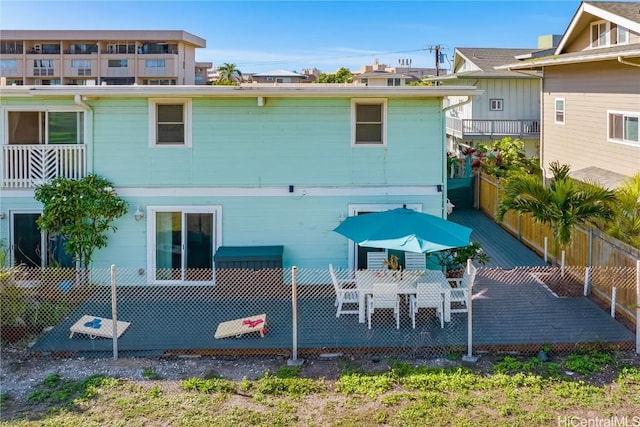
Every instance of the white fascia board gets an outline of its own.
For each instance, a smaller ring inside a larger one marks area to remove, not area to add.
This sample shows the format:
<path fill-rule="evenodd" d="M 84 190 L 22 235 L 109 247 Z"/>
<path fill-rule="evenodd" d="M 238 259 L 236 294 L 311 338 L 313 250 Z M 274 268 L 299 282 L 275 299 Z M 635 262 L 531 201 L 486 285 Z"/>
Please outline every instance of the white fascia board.
<path fill-rule="evenodd" d="M 145 86 L 8 86 L 0 87 L 0 93 L 5 97 L 18 96 L 23 97 L 27 95 L 41 97 L 55 97 L 80 95 L 85 100 L 110 97 L 226 97 L 304 97 L 311 98 L 334 97 L 356 97 L 365 98 L 369 97 L 384 98 L 402 97 L 411 98 L 438 98 L 448 96 L 469 96 L 480 95 L 474 86 L 422 86 L 388 87 L 347 86 L 333 87 L 312 86 L 306 83 L 300 86 L 266 87 L 256 87 L 234 86 L 228 87 L 204 86 L 163 86 L 159 87 Z"/>
<path fill-rule="evenodd" d="M 611 60 L 617 60 L 618 57 L 628 58 L 633 57 L 640 57 L 640 50 L 634 50 L 632 51 L 610 52 L 609 53 L 595 54 L 589 52 L 581 56 L 574 56 L 570 58 L 566 58 L 556 57 L 556 59 L 551 59 L 538 61 L 525 64 L 512 64 L 499 67 L 502 68 L 511 70 L 528 69 L 533 69 L 546 66 L 563 65 L 569 64 L 591 62 Z"/>

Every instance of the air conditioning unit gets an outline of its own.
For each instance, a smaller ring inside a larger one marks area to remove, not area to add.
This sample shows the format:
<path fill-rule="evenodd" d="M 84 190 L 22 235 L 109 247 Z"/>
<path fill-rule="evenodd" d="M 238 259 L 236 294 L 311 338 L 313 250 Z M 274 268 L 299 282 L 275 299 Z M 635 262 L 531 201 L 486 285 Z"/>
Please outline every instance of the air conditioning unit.
<path fill-rule="evenodd" d="M 41 45 L 37 44 L 35 45 L 34 46 L 34 50 L 39 53 L 41 50 Z"/>

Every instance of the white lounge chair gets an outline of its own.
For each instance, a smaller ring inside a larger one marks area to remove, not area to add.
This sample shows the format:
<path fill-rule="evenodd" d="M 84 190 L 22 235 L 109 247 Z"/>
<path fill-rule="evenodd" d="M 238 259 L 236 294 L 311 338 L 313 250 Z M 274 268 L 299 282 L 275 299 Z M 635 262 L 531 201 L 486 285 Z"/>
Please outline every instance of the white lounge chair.
<path fill-rule="evenodd" d="M 329 264 L 329 271 L 336 295 L 335 304 L 333 304 L 337 307 L 336 316 L 337 318 L 342 314 L 359 314 L 359 301 L 358 290 L 354 288 L 345 288 L 344 286 L 346 282 L 338 279 L 332 264 Z M 342 307 L 346 304 L 353 304 L 357 307 L 355 309 L 347 310 Z"/>
<path fill-rule="evenodd" d="M 434 308 L 436 315 L 440 321 L 441 328 L 444 328 L 444 317 L 443 313 L 444 309 L 444 301 L 441 284 L 436 283 L 418 283 L 416 286 L 416 294 L 411 296 L 410 301 L 410 315 L 412 319 L 412 325 L 415 330 L 417 312 L 421 308 Z"/>
<path fill-rule="evenodd" d="M 368 328 L 371 329 L 371 319 L 372 315 L 376 309 L 393 309 L 393 312 L 398 330 L 400 326 L 400 321 L 399 317 L 400 313 L 400 298 L 399 298 L 397 285 L 393 284 L 374 284 L 370 295 L 368 295 Z"/>

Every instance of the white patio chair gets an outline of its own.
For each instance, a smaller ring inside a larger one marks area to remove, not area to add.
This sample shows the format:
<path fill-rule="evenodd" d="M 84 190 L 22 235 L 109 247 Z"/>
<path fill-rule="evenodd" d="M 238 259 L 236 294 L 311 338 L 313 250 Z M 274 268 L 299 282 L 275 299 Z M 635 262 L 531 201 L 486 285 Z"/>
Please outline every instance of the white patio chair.
<path fill-rule="evenodd" d="M 472 285 L 475 278 L 476 268 L 471 265 L 471 273 L 465 268 L 462 279 L 447 279 L 451 282 L 454 282 L 455 287 L 451 289 L 450 294 L 451 307 L 450 312 L 455 313 L 468 312 L 468 292 Z"/>
<path fill-rule="evenodd" d="M 393 284 L 374 284 L 370 295 L 368 295 L 368 328 L 371 329 L 371 319 L 372 315 L 376 309 L 393 309 L 393 313 L 396 321 L 397 329 L 399 329 L 400 323 L 400 300 L 398 292 L 397 285 Z"/>
<path fill-rule="evenodd" d="M 412 319 L 412 325 L 415 330 L 417 312 L 421 308 L 434 308 L 436 315 L 440 321 L 441 328 L 444 328 L 444 317 L 443 313 L 444 305 L 444 300 L 440 284 L 436 283 L 418 283 L 416 286 L 416 294 L 411 296 L 410 301 L 410 315 Z"/>
<path fill-rule="evenodd" d="M 386 270 L 387 268 L 384 262 L 387 258 L 386 252 L 367 252 L 367 269 L 380 270 Z"/>
<path fill-rule="evenodd" d="M 344 286 L 346 282 L 338 279 L 332 264 L 329 264 L 329 271 L 336 295 L 335 303 L 334 304 L 337 308 L 336 317 L 340 317 L 341 314 L 359 314 L 359 301 L 358 290 L 354 288 L 345 288 Z M 349 310 L 342 308 L 346 304 L 355 304 L 357 308 Z"/>
<path fill-rule="evenodd" d="M 410 252 L 405 252 L 405 270 L 426 270 L 426 259 L 425 254 L 414 253 Z"/>

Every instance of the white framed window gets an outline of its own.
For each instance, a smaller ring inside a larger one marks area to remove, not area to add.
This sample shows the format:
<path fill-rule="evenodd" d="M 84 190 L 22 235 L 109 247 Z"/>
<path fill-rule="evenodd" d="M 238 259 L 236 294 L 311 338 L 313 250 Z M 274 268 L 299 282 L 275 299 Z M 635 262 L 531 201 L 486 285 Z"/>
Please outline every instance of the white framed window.
<path fill-rule="evenodd" d="M 565 99 L 563 98 L 555 98 L 555 123 L 560 124 L 564 124 L 565 122 Z"/>
<path fill-rule="evenodd" d="M 13 109 L 6 111 L 6 121 L 7 125 L 4 143 L 11 145 L 34 144 L 85 144 L 85 119 L 84 112 L 74 108 L 59 108 Z"/>
<path fill-rule="evenodd" d="M 150 138 L 149 143 L 151 147 L 164 147 L 168 146 L 181 147 L 191 147 L 191 99 L 149 99 L 149 132 Z"/>
<path fill-rule="evenodd" d="M 401 79 L 399 78 L 388 78 L 387 81 L 387 86 L 400 86 L 401 84 Z"/>
<path fill-rule="evenodd" d="M 490 111 L 502 111 L 503 109 L 503 99 L 490 99 Z"/>
<path fill-rule="evenodd" d="M 640 145 L 639 132 L 639 125 L 640 113 L 634 112 L 636 113 L 616 111 L 607 111 L 608 121 L 608 141 L 612 142 L 629 144 L 634 145 Z"/>
<path fill-rule="evenodd" d="M 625 27 L 606 21 L 599 21 L 591 24 L 591 48 L 604 47 L 619 44 L 628 44 L 629 40 L 629 30 Z"/>
<path fill-rule="evenodd" d="M 386 145 L 387 99 L 371 99 L 352 99 L 351 105 L 352 139 L 352 145 L 356 146 L 379 145 Z"/>

